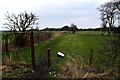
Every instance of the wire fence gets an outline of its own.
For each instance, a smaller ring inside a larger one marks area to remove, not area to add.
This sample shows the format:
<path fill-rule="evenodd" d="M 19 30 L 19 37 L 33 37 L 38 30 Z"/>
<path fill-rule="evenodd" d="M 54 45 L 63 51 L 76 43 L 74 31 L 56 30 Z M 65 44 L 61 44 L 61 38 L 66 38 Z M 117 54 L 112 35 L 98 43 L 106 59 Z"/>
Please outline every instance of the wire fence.
<path fill-rule="evenodd" d="M 37 32 L 33 31 L 35 32 L 28 32 L 20 33 L 8 32 L 4 32 L 2 35 L 2 59 L 6 58 L 7 57 L 10 59 L 20 61 L 32 62 L 32 65 L 35 66 L 35 60 L 34 56 L 35 58 L 34 54 L 35 50 L 34 52 L 34 46 L 39 43 L 43 41 L 48 40 L 52 37 L 52 33 L 51 32 L 47 32 L 35 31 Z M 3 65 L 5 61 L 3 60 L 4 61 L 3 63 Z M 31 57 L 32 55 L 32 59 Z"/>

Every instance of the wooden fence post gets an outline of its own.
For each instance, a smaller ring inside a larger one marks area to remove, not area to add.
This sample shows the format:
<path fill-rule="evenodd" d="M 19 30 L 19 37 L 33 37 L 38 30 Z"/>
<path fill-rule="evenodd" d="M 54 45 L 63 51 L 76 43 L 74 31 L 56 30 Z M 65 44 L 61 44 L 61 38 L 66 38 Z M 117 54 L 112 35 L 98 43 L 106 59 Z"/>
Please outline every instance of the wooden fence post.
<path fill-rule="evenodd" d="M 89 65 L 92 65 L 93 55 L 93 49 L 90 50 L 89 59 Z"/>
<path fill-rule="evenodd" d="M 50 68 L 50 48 L 48 48 L 47 51 L 47 58 L 48 68 Z"/>
<path fill-rule="evenodd" d="M 34 41 L 33 34 L 33 30 L 30 35 L 31 46 L 31 50 L 32 60 L 32 65 L 34 69 L 35 67 L 35 60 L 34 47 Z"/>
<path fill-rule="evenodd" d="M 6 34 L 5 41 L 5 50 L 6 56 L 8 56 L 10 60 L 10 57 L 10 56 L 8 48 L 8 34 Z"/>

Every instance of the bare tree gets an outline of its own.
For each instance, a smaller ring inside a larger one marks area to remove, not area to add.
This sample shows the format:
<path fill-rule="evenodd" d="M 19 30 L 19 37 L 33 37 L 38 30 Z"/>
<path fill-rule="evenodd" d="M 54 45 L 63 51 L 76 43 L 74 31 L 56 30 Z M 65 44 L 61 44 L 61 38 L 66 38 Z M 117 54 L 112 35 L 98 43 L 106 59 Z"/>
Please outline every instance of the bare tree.
<path fill-rule="evenodd" d="M 113 70 L 116 70 L 116 72 L 118 71 L 119 63 L 119 59 L 118 59 L 120 55 L 120 36 L 118 33 L 116 34 L 113 36 L 108 38 L 110 39 L 106 39 L 106 43 L 105 41 L 103 48 L 104 47 L 101 53 L 104 53 L 105 57 L 106 56 L 104 61 L 106 62 L 107 66 L 112 67 Z M 106 3 L 100 6 L 100 8 L 98 8 L 101 14 L 101 18 L 99 19 L 101 19 L 103 28 L 107 27 L 109 29 L 107 30 L 109 35 L 110 35 L 113 30 L 114 32 L 115 26 L 115 22 L 118 9 L 116 8 L 118 7 L 115 3 L 111 2 L 107 2 L 109 3 Z"/>
<path fill-rule="evenodd" d="M 32 12 L 30 13 L 25 12 L 21 13 L 17 14 L 19 15 L 13 14 L 15 13 L 9 14 L 8 11 L 6 15 L 5 13 L 5 18 L 7 21 L 4 25 L 6 26 L 4 27 L 12 31 L 17 32 L 17 31 L 21 32 L 25 32 L 27 30 L 25 29 L 32 28 L 36 21 L 37 19 L 38 21 L 38 17 L 34 14 Z"/>
<path fill-rule="evenodd" d="M 108 24 L 108 31 L 107 29 L 109 36 L 111 33 L 111 32 L 115 26 L 115 22 L 117 13 L 117 10 L 115 6 L 112 2 L 108 2 L 102 5 L 98 8 L 101 14 L 100 20 L 101 18 L 103 28 L 106 28 Z"/>
<path fill-rule="evenodd" d="M 4 23 L 5 27 L 6 28 L 10 30 L 10 31 L 15 32 L 14 35 L 15 35 L 14 40 L 14 44 L 16 47 L 20 47 L 21 48 L 25 46 L 28 41 L 27 42 L 27 38 L 28 36 L 23 32 L 26 32 L 27 29 L 33 28 L 33 26 L 37 23 L 35 22 L 39 19 L 38 18 L 35 14 L 31 13 L 33 12 L 29 13 L 25 12 L 17 14 L 17 15 L 13 13 L 11 14 L 8 13 L 8 11 L 6 15 L 5 13 L 5 19 L 7 20 L 5 24 Z"/>
<path fill-rule="evenodd" d="M 102 11 L 101 16 L 101 22 L 102 20 L 101 26 L 103 27 L 102 30 L 102 34 L 101 35 L 105 34 L 105 33 L 107 30 L 107 22 L 105 16 L 105 15 Z"/>
<path fill-rule="evenodd" d="M 76 25 L 75 24 L 71 24 L 70 26 L 70 30 L 71 30 L 74 35 L 77 30 L 78 29 Z"/>
<path fill-rule="evenodd" d="M 120 12 L 120 0 L 113 0 L 110 2 L 114 3 L 114 4 Z"/>

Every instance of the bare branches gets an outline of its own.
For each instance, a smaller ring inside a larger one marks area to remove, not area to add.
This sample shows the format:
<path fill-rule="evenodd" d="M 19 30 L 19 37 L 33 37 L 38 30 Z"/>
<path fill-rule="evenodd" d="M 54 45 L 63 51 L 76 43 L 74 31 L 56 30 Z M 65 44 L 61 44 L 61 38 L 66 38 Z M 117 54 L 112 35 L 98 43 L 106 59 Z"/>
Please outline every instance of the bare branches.
<path fill-rule="evenodd" d="M 112 2 L 108 2 L 102 5 L 98 8 L 101 14 L 101 17 L 100 18 L 102 22 L 102 27 L 104 28 L 108 27 L 108 30 L 109 36 L 112 30 L 113 27 L 114 29 L 115 23 L 117 12 L 117 8 L 115 6 Z"/>
<path fill-rule="evenodd" d="M 27 28 L 29 28 L 33 27 L 34 23 L 35 25 L 36 20 L 38 20 L 38 17 L 31 12 L 29 15 L 27 12 L 24 12 L 17 15 L 13 14 L 14 13 L 10 14 L 7 12 L 5 15 L 6 18 L 4 18 L 8 21 L 3 25 L 5 25 L 7 29 L 14 31 L 25 32 Z"/>
<path fill-rule="evenodd" d="M 113 3 L 120 12 L 120 0 L 115 1 L 117 0 L 115 0 L 111 2 L 113 2 Z"/>

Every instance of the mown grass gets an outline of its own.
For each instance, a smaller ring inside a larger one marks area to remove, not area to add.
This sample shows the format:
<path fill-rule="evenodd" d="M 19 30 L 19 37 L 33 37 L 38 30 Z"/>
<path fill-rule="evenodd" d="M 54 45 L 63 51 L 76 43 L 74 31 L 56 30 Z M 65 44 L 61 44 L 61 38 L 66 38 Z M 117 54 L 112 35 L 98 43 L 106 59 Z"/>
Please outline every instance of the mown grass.
<path fill-rule="evenodd" d="M 105 42 L 106 39 L 105 38 L 109 37 L 107 36 L 101 36 L 99 32 L 92 32 L 90 35 L 90 32 L 79 32 L 75 34 L 65 34 L 53 40 L 46 45 L 47 47 L 48 45 L 51 49 L 52 60 L 53 59 L 57 59 L 55 60 L 52 61 L 59 61 L 56 56 L 57 52 L 60 51 L 64 53 L 66 55 L 64 56 L 69 55 L 70 55 L 74 54 L 82 56 L 84 59 L 86 64 L 88 62 L 89 54 L 91 49 L 93 49 L 94 50 L 93 55 L 94 53 L 93 57 L 94 55 L 94 60 L 99 61 L 100 55 L 99 51 L 100 52 L 103 48 L 102 45 L 103 47 L 102 43 Z"/>
<path fill-rule="evenodd" d="M 101 32 L 99 32 L 95 31 L 97 32 L 92 31 L 94 32 L 88 31 L 84 31 L 82 32 L 78 32 L 75 34 L 69 33 L 71 34 L 67 33 L 66 33 L 58 37 L 53 39 L 53 40 L 42 42 L 41 42 L 37 45 L 35 47 L 35 55 L 36 59 L 35 57 L 36 64 L 38 63 L 40 58 L 45 58 L 47 57 L 46 53 L 47 55 L 47 48 L 49 47 L 51 50 L 51 56 L 52 64 L 50 65 L 57 65 L 57 63 L 61 61 L 61 62 L 65 62 L 63 61 L 65 60 L 67 55 L 71 55 L 74 54 L 82 56 L 84 59 L 85 63 L 88 63 L 89 54 L 91 49 L 93 49 L 93 64 L 96 63 L 98 64 L 94 64 L 97 66 L 102 66 L 99 64 L 101 61 L 99 60 L 102 60 L 102 55 L 101 57 L 100 52 L 103 48 L 103 43 L 107 41 L 105 40 L 109 38 L 109 36 L 101 36 Z M 20 60 L 24 60 L 28 62 L 29 63 L 31 63 L 31 57 L 30 48 L 24 48 L 22 49 L 15 54 L 16 53 L 12 53 L 11 56 L 14 59 L 20 61 Z M 61 59 L 57 57 L 57 53 L 58 51 L 63 52 L 65 54 L 65 58 L 63 59 Z"/>
<path fill-rule="evenodd" d="M 42 55 L 45 55 L 46 57 L 47 49 L 49 46 L 51 49 L 51 54 L 52 64 L 55 64 L 61 61 L 63 61 L 67 58 L 61 59 L 57 57 L 57 52 L 59 51 L 64 53 L 66 58 L 67 55 L 71 55 L 74 54 L 79 55 L 83 57 L 85 61 L 85 63 L 88 63 L 89 54 L 91 49 L 93 49 L 93 53 L 94 61 L 93 63 L 95 63 L 95 61 L 99 62 L 99 60 L 103 57 L 99 57 L 101 56 L 100 53 L 100 52 L 103 48 L 103 43 L 107 40 L 105 39 L 109 37 L 107 36 L 102 36 L 101 37 L 100 32 L 78 32 L 75 34 L 65 34 L 58 37 L 50 41 L 43 42 L 39 44 L 36 48 L 36 49 L 40 49 L 38 50 L 40 51 L 36 50 L 37 51 Z M 100 66 L 99 63 L 96 65 Z"/>

